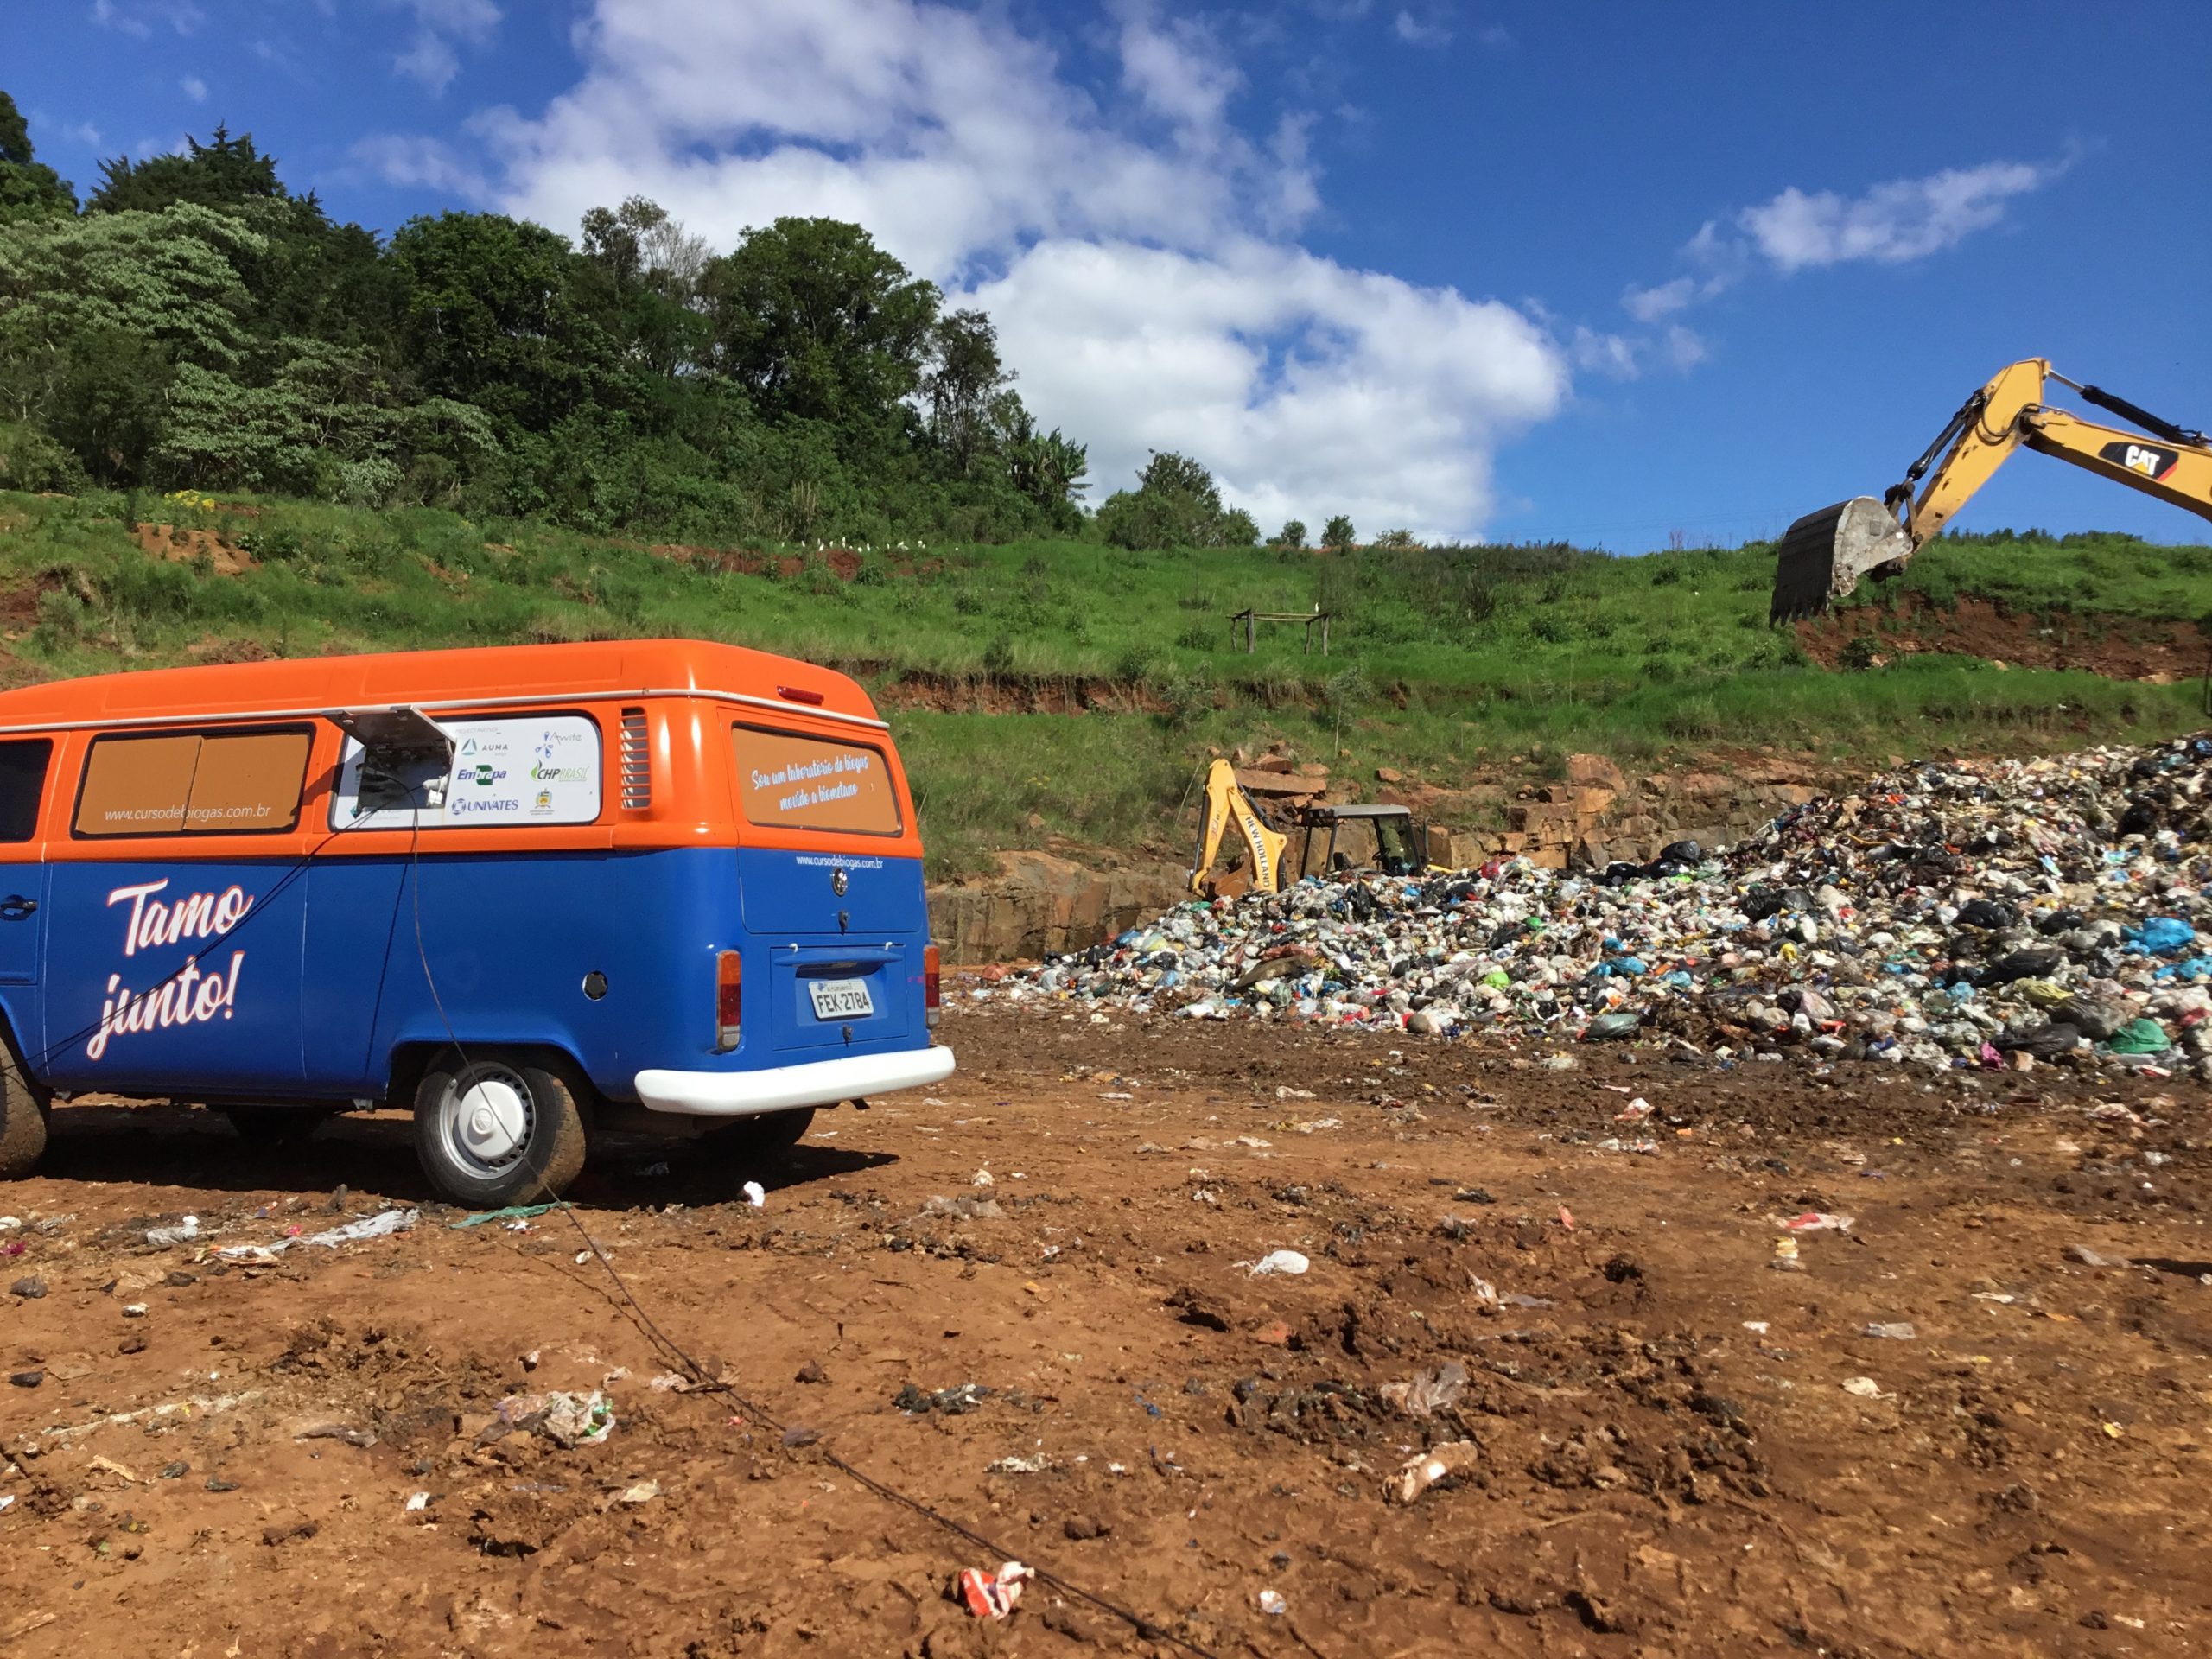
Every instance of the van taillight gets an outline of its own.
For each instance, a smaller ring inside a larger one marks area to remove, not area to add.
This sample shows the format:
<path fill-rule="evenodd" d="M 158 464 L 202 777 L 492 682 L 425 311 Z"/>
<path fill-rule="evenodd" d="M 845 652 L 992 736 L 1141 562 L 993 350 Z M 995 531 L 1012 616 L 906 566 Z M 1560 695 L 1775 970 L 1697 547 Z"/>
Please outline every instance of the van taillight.
<path fill-rule="evenodd" d="M 939 947 L 934 942 L 925 947 L 924 960 L 924 984 L 926 1025 L 933 1027 L 938 1022 L 941 997 L 941 972 Z"/>
<path fill-rule="evenodd" d="M 716 976 L 716 1046 L 724 1052 L 737 1047 L 740 1039 L 741 1013 L 741 959 L 740 952 L 730 950 L 718 954 Z"/>

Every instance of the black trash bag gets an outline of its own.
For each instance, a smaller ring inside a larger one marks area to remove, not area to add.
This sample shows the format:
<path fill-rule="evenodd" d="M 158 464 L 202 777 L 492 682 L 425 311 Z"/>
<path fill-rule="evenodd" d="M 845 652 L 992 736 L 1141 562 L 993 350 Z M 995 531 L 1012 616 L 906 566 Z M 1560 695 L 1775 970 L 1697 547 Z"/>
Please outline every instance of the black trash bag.
<path fill-rule="evenodd" d="M 1606 865 L 1599 878 L 1602 885 L 1611 887 L 1621 886 L 1639 877 L 1643 873 L 1643 867 L 1632 861 L 1612 861 Z"/>
<path fill-rule="evenodd" d="M 1700 843 L 1693 839 L 1685 839 L 1668 845 L 1662 849 L 1657 861 L 1694 866 L 1702 861 L 1704 854 Z"/>
<path fill-rule="evenodd" d="M 1508 921 L 1497 927 L 1489 938 L 1488 949 L 1494 950 L 1498 950 L 1520 937 L 1526 929 L 1526 921 Z"/>
<path fill-rule="evenodd" d="M 2047 913 L 2037 920 L 2035 926 L 2037 932 L 2046 937 L 2053 937 L 2082 927 L 2087 919 L 2082 912 L 2071 907 L 2065 907 Z"/>
<path fill-rule="evenodd" d="M 1746 917 L 1753 922 L 1764 921 L 1777 914 L 1784 906 L 1782 896 L 1775 890 L 1764 885 L 1754 885 L 1742 899 L 1742 909 Z"/>
<path fill-rule="evenodd" d="M 1994 988 L 2023 979 L 2046 977 L 2063 964 L 2067 958 L 2063 951 L 2055 949 L 2028 949 L 2012 952 L 1991 963 L 1984 972 L 1980 982 L 1983 988 Z"/>
<path fill-rule="evenodd" d="M 2072 1024 L 2055 1021 L 2033 1029 L 2012 1028 L 1997 1036 L 1993 1046 L 2004 1052 L 2025 1052 L 2038 1060 L 2054 1060 L 2077 1047 L 2083 1033 Z"/>
<path fill-rule="evenodd" d="M 1938 983 L 1946 987 L 1961 984 L 1979 988 L 1988 982 L 1986 976 L 1989 969 L 1970 964 L 1956 964 L 1938 972 L 1936 977 Z"/>
<path fill-rule="evenodd" d="M 2152 804 L 2139 798 L 2132 801 L 2121 817 L 2117 827 L 2119 836 L 2124 837 L 2132 835 L 2145 835 L 2154 832 L 2158 824 L 2158 810 Z"/>
<path fill-rule="evenodd" d="M 2009 904 L 1977 898 L 1961 907 L 1956 920 L 1961 925 L 1982 929 L 2000 929 L 2012 926 L 2018 920 L 2018 911 Z"/>

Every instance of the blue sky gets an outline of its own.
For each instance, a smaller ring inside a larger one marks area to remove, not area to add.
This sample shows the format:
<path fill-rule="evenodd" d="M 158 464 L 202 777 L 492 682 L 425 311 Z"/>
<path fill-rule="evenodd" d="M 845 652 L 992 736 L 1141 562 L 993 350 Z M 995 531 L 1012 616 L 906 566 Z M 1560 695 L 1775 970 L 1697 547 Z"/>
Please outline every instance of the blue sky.
<path fill-rule="evenodd" d="M 1967 392 L 2012 358 L 2037 354 L 2187 425 L 2212 425 L 2212 190 L 2187 157 L 2212 114 L 2212 7 L 2194 0 L 2099 7 L 2022 0 L 1999 10 L 1895 5 L 1484 3 L 1484 0 L 1317 0 L 1266 7 L 826 0 L 14 0 L 0 78 L 29 114 L 41 156 L 86 187 L 102 156 L 169 148 L 220 121 L 249 130 L 338 214 L 382 228 L 449 206 L 517 211 L 570 232 L 583 207 L 646 193 L 717 246 L 778 213 L 855 217 L 916 269 L 991 311 L 1033 406 L 1092 445 L 1095 498 L 1123 484 L 1148 447 L 1197 454 L 1267 524 L 1348 509 L 1362 528 L 1572 538 L 1623 550 L 1773 533 L 1798 512 L 1893 482 Z M 2021 455 L 1961 516 L 1966 527 L 2112 528 L 2202 540 L 2201 522 L 2036 455 Z"/>

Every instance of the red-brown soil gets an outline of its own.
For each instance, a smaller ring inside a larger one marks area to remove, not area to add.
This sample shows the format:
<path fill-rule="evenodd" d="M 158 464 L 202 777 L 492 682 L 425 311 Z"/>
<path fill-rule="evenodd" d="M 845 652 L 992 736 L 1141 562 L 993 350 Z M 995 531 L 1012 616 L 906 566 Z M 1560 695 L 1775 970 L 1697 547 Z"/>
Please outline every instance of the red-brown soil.
<path fill-rule="evenodd" d="M 1796 625 L 1796 637 L 1808 653 L 1823 668 L 1840 667 L 1847 645 L 1867 637 L 1880 658 L 1918 652 L 1941 652 L 1980 658 L 2018 667 L 2082 670 L 2111 678 L 2168 683 L 2202 675 L 2212 660 L 2212 643 L 2194 622 L 2101 618 L 2052 611 L 2014 611 L 1981 598 L 1962 597 L 1951 606 L 1937 607 L 1910 593 L 1888 604 L 1851 607 Z"/>
<path fill-rule="evenodd" d="M 2195 1085 L 2050 1072 L 1923 1079 L 1885 1067 L 1712 1066 L 1591 1047 L 1563 1074 L 1508 1050 L 963 1006 L 946 1022 L 963 1068 L 942 1090 L 827 1114 L 788 1162 L 761 1170 L 631 1142 L 598 1147 L 571 1213 L 461 1231 L 432 1206 L 397 1118 L 346 1118 L 292 1154 L 244 1146 L 208 1115 L 171 1108 L 60 1107 L 46 1173 L 4 1188 L 6 1281 L 36 1275 L 48 1294 L 4 1300 L 4 1370 L 43 1372 L 40 1386 L 0 1388 L 0 1639 L 10 1654 L 986 1655 L 1181 1651 L 1040 1583 L 1005 1625 L 980 1624 L 944 1598 L 954 1573 L 1017 1554 L 1217 1655 L 2181 1654 L 2212 1640 L 2212 1560 L 2203 1503 L 2211 1336 L 2205 1096 Z M 480 1436 L 502 1395 L 606 1386 L 620 1423 L 600 1447 Z M 334 1251 L 299 1245 L 273 1267 L 223 1266 L 206 1248 L 333 1227 L 390 1200 L 426 1206 L 414 1231 Z M 584 1246 L 598 1239 L 652 1320 L 750 1401 L 651 1386 L 671 1363 Z M 1384 1490 L 1422 1446 L 1465 1440 L 1479 1448 L 1465 1473 L 1402 1507 Z M 1388 1402 L 1383 1389 L 1450 1362 L 1466 1371 L 1464 1394 L 1427 1421 Z M 1781 1216 L 1847 1212 L 1853 1230 L 1802 1236 L 1802 1273 L 1770 1271 Z M 964 1541 L 855 1482 L 831 1454 L 986 1536 Z M 901 1412 L 896 1395 L 987 1387 L 971 1411 Z M 163 1252 L 138 1242 L 152 1220 L 191 1211 L 204 1237 Z M 1304 1276 L 1255 1278 L 1243 1265 L 1283 1248 L 1311 1257 Z M 932 1199 L 993 1199 L 1001 1214 L 961 1218 Z M 1614 1121 L 1633 1093 L 1657 1109 L 1643 1124 Z M 735 1200 L 758 1173 L 766 1208 Z M 2147 1122 L 2088 1115 L 2118 1102 Z"/>
<path fill-rule="evenodd" d="M 236 577 L 254 568 L 252 560 L 237 545 L 214 531 L 158 524 L 138 524 L 130 531 L 132 538 L 143 551 L 169 562 L 188 564 L 205 556 L 217 575 Z"/>

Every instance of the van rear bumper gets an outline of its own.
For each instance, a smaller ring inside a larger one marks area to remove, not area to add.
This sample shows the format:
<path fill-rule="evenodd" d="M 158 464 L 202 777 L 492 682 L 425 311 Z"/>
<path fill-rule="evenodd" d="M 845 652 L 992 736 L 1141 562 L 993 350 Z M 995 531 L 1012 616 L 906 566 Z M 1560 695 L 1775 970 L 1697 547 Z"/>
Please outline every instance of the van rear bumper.
<path fill-rule="evenodd" d="M 634 1085 L 642 1105 L 654 1110 L 693 1116 L 738 1117 L 833 1103 L 935 1084 L 952 1074 L 955 1053 L 949 1047 L 933 1046 L 893 1052 L 854 1056 L 787 1066 L 736 1071 L 643 1071 L 635 1075 Z"/>

